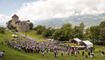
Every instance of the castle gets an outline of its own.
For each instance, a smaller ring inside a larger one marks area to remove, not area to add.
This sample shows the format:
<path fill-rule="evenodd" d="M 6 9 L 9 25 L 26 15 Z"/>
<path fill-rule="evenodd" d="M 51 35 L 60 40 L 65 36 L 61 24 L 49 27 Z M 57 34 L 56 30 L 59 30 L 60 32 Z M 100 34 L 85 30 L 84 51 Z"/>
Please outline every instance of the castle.
<path fill-rule="evenodd" d="M 32 24 L 29 20 L 27 21 L 20 21 L 18 16 L 15 14 L 12 16 L 11 23 L 10 24 L 14 27 L 16 27 L 17 31 L 20 32 L 26 32 L 26 31 L 30 30 L 30 24 Z"/>

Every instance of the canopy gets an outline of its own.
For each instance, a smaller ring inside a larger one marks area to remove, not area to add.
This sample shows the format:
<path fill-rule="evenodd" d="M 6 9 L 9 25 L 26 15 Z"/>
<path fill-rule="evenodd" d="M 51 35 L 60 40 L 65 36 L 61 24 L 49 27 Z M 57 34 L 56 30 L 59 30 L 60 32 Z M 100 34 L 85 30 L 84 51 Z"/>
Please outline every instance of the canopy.
<path fill-rule="evenodd" d="M 75 41 L 80 42 L 82 41 L 78 38 L 74 38 Z"/>
<path fill-rule="evenodd" d="M 93 47 L 93 43 L 91 43 L 91 42 L 87 40 L 82 42 L 85 44 L 86 44 L 87 48 Z"/>

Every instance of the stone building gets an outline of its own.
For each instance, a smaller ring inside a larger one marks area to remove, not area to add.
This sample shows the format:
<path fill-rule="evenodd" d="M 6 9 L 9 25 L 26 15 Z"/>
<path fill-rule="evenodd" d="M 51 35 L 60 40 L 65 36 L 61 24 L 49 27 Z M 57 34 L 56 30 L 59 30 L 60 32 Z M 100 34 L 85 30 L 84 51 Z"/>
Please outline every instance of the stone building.
<path fill-rule="evenodd" d="M 11 23 L 11 24 L 14 28 L 15 26 L 18 32 L 25 32 L 29 30 L 30 30 L 30 26 L 31 22 L 29 20 L 27 21 L 20 21 L 18 16 L 15 14 L 12 16 Z"/>

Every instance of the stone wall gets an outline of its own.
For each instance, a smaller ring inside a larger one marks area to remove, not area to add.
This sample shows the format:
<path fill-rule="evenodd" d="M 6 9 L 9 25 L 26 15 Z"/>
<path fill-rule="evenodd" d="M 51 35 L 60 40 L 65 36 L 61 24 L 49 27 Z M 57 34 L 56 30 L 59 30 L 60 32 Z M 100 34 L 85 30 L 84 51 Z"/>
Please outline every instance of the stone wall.
<path fill-rule="evenodd" d="M 13 15 L 11 21 L 12 19 L 11 25 L 15 27 L 16 27 L 17 31 L 20 32 L 25 32 L 29 30 L 30 30 L 29 21 L 20 21 L 18 16 L 17 15 Z"/>

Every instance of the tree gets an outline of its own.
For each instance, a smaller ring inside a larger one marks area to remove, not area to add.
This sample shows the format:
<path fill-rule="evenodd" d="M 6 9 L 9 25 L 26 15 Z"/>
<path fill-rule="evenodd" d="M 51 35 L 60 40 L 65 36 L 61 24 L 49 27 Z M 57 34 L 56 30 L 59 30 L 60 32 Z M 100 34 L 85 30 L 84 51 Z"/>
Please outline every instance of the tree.
<path fill-rule="evenodd" d="M 31 30 L 32 28 L 33 30 L 33 23 L 31 23 L 29 25 Z"/>
<path fill-rule="evenodd" d="M 72 35 L 72 25 L 69 23 L 64 24 L 61 28 L 62 29 L 58 29 L 54 32 L 53 37 L 54 39 L 62 41 L 68 41 L 68 40 L 73 38 Z"/>
<path fill-rule="evenodd" d="M 102 45 L 105 45 L 105 28 L 101 29 L 100 28 L 100 33 L 99 37 L 100 41 L 104 44 Z"/>
<path fill-rule="evenodd" d="M 84 39 L 87 39 L 85 40 L 90 39 L 91 35 L 90 30 L 90 28 L 87 28 L 85 31 L 84 35 Z"/>
<path fill-rule="evenodd" d="M 54 33 L 53 35 L 53 39 L 61 41 L 65 41 L 64 33 L 65 32 L 60 29 L 57 29 Z"/>
<path fill-rule="evenodd" d="M 90 28 L 90 32 L 91 36 L 90 34 L 90 39 L 94 40 L 93 41 L 94 44 L 96 40 L 99 40 L 100 30 L 99 26 L 91 26 Z"/>
<path fill-rule="evenodd" d="M 43 32 L 46 28 L 45 26 L 39 25 L 33 29 L 37 31 L 37 34 L 42 34 Z"/>
<path fill-rule="evenodd" d="M 52 36 L 55 31 L 56 30 L 50 27 L 46 29 L 45 29 L 43 33 L 42 34 L 43 36 L 48 38 L 52 38 Z"/>
<path fill-rule="evenodd" d="M 80 23 L 80 27 L 83 32 L 85 26 L 84 23 Z"/>
<path fill-rule="evenodd" d="M 105 28 L 105 21 L 104 21 L 102 22 L 101 22 L 99 26 L 101 27 L 99 28 Z"/>
<path fill-rule="evenodd" d="M 17 28 L 11 25 L 12 20 L 10 20 L 7 24 L 8 29 L 15 31 L 17 31 Z"/>
<path fill-rule="evenodd" d="M 2 27 L 0 27 L 0 33 L 5 33 L 5 29 Z"/>
<path fill-rule="evenodd" d="M 78 38 L 82 39 L 83 37 L 83 28 L 82 30 L 80 26 L 75 26 L 73 30 L 73 38 Z"/>
<path fill-rule="evenodd" d="M 61 29 L 63 30 L 64 34 L 65 40 L 67 40 L 67 41 L 73 38 L 73 33 L 72 35 L 73 30 L 72 25 L 73 24 L 67 23 L 63 25 Z"/>

